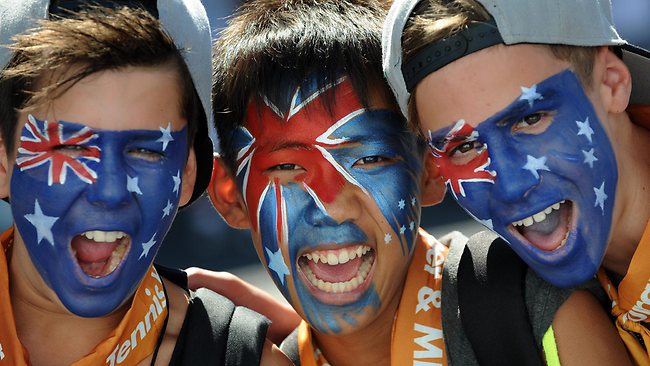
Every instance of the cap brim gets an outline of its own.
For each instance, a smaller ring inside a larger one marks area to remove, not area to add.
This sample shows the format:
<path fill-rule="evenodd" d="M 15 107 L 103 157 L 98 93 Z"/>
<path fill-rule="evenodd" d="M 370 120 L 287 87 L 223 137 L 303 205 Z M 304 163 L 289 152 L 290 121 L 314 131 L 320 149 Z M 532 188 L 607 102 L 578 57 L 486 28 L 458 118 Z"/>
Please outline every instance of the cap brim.
<path fill-rule="evenodd" d="M 621 46 L 622 56 L 623 60 L 630 70 L 632 77 L 632 88 L 630 104 L 641 104 L 650 105 L 650 52 L 634 45 L 627 44 Z"/>

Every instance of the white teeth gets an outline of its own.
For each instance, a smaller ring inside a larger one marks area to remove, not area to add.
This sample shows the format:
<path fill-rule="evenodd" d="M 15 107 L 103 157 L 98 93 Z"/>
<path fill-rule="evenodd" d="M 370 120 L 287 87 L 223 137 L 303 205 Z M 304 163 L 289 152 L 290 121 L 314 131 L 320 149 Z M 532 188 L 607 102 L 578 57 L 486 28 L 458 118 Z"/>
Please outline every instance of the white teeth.
<path fill-rule="evenodd" d="M 559 210 L 561 204 L 565 202 L 565 200 L 556 203 L 533 215 L 518 221 L 512 222 L 512 226 L 523 226 L 527 227 L 533 225 L 536 221 L 537 223 L 541 222 L 545 220 L 547 215 L 549 214 L 554 210 Z"/>
<path fill-rule="evenodd" d="M 335 282 L 335 283 L 324 281 L 316 277 L 308 266 L 303 266 L 302 268 L 303 272 L 311 284 L 324 292 L 335 293 L 349 292 L 354 290 L 363 284 L 371 268 L 374 259 L 372 258 L 364 258 L 362 263 L 355 277 L 345 282 Z M 319 256 L 311 256 L 317 258 Z"/>
<path fill-rule="evenodd" d="M 88 231 L 80 234 L 88 239 L 93 240 L 96 242 L 113 242 L 117 240 L 121 239 L 126 236 L 126 233 L 119 231 L 104 231 L 94 230 L 92 231 Z"/>
<path fill-rule="evenodd" d="M 368 252 L 371 248 L 364 245 L 359 245 L 357 246 L 320 252 L 319 253 L 315 252 L 308 253 L 303 255 L 306 259 L 319 263 L 319 261 L 326 264 L 333 265 L 343 264 L 358 257 L 360 258 Z"/>

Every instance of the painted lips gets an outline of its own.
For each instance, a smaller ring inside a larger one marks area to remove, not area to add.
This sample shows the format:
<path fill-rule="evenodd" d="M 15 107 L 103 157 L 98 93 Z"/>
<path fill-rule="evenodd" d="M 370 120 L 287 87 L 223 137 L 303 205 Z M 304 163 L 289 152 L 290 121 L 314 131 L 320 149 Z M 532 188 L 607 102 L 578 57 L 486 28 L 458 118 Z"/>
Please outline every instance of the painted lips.
<path fill-rule="evenodd" d="M 130 247 L 131 239 L 126 233 L 118 231 L 102 231 L 95 230 L 87 231 L 74 237 L 71 242 L 71 248 L 73 255 L 83 272 L 89 276 L 95 278 L 99 278 L 104 277 L 112 273 L 124 259 Z"/>
<path fill-rule="evenodd" d="M 302 277 L 316 298 L 325 303 L 342 304 L 356 300 L 368 286 L 370 275 L 375 259 L 375 251 L 369 245 L 352 245 L 341 248 L 324 250 L 317 250 L 302 254 L 297 261 Z"/>
<path fill-rule="evenodd" d="M 565 245 L 570 231 L 573 212 L 573 202 L 562 200 L 533 215 L 511 223 L 510 230 L 515 236 L 518 236 L 537 248 L 544 251 L 553 251 L 558 249 Z"/>

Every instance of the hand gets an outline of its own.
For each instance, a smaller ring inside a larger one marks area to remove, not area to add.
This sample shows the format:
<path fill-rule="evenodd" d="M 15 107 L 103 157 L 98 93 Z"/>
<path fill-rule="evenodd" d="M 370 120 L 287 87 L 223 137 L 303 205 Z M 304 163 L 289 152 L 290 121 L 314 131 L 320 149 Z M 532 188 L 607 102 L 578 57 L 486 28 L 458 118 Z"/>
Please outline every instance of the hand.
<path fill-rule="evenodd" d="M 272 321 L 267 334 L 267 338 L 276 344 L 280 344 L 298 325 L 301 319 L 292 307 L 275 299 L 272 295 L 250 284 L 236 276 L 228 272 L 214 271 L 192 267 L 185 270 L 188 275 L 188 285 L 192 290 L 202 287 L 207 288 L 228 298 L 237 305 L 244 306 L 257 312 L 267 317 Z"/>

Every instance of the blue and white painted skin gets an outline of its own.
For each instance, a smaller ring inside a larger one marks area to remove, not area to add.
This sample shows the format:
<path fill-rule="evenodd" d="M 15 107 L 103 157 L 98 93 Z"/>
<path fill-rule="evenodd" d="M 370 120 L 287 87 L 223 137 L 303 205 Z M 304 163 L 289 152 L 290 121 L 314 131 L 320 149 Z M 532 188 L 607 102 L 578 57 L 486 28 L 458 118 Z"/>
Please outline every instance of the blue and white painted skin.
<path fill-rule="evenodd" d="M 125 130 L 117 131 L 94 129 L 81 124 L 62 121 L 47 122 L 30 115 L 22 131 L 11 181 L 12 212 L 18 231 L 38 272 L 68 310 L 77 315 L 87 317 L 103 316 L 115 310 L 132 295 L 152 262 L 165 234 L 170 227 L 178 205 L 183 171 L 188 149 L 186 128 L 173 132 L 170 124 L 157 130 Z"/>
<path fill-rule="evenodd" d="M 266 103 L 251 103 L 244 127 L 234 132 L 235 149 L 238 153 L 238 184 L 246 202 L 253 231 L 253 240 L 259 254 L 276 284 L 286 298 L 309 324 L 320 332 L 330 334 L 346 333 L 372 322 L 391 300 L 399 297 L 419 225 L 419 182 L 422 154 L 417 152 L 415 135 L 405 130 L 403 118 L 383 105 L 376 109 L 363 109 L 349 79 L 343 78 L 322 89 L 317 89 L 315 80 L 302 86 L 304 90 L 292 90 L 284 107 L 278 107 L 265 98 Z M 329 100 L 335 101 L 330 110 L 323 103 Z"/>
<path fill-rule="evenodd" d="M 571 70 L 565 70 L 533 86 L 521 88 L 521 96 L 505 108 L 473 128 L 461 120 L 453 126 L 430 133 L 430 146 L 445 179 L 459 204 L 470 214 L 507 241 L 524 261 L 543 278 L 556 286 L 567 287 L 578 285 L 592 278 L 599 268 L 605 253 L 610 234 L 617 181 L 617 168 L 615 156 L 609 139 L 577 76 Z"/>

